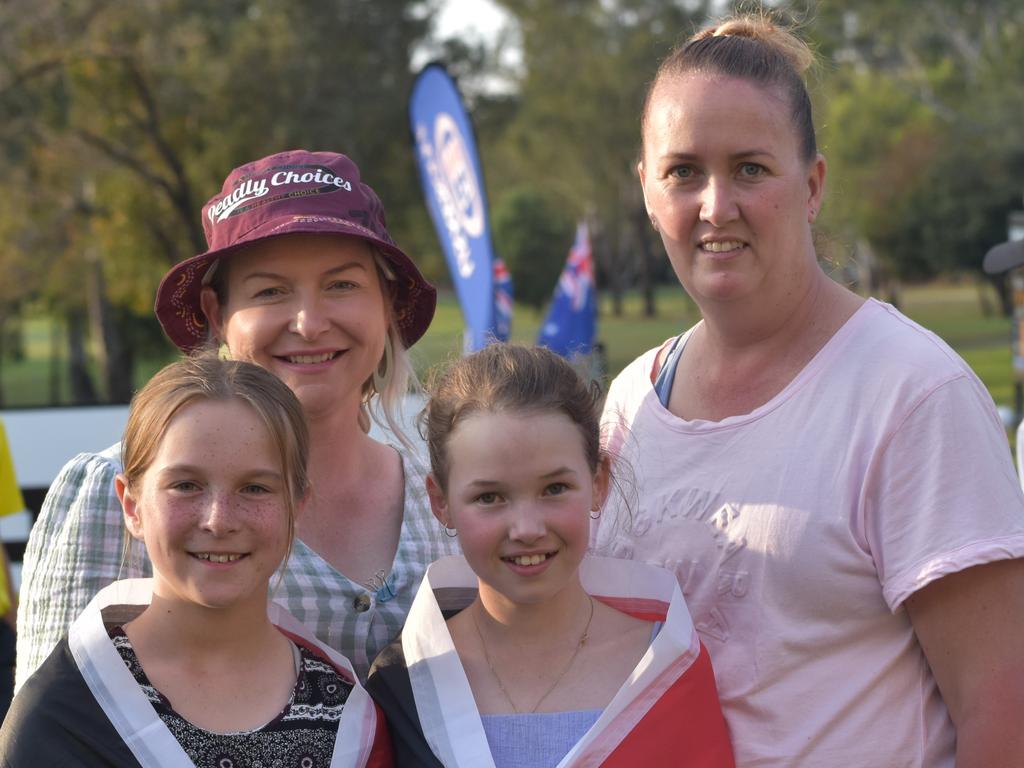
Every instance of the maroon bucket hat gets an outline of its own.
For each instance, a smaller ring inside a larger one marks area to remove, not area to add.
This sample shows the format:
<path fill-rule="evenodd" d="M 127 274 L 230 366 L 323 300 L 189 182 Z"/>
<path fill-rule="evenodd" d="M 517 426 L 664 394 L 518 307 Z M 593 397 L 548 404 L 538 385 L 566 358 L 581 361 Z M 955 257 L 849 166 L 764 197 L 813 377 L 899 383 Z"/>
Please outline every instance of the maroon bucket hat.
<path fill-rule="evenodd" d="M 201 216 L 209 250 L 177 264 L 164 276 L 157 290 L 155 312 L 167 336 L 183 351 L 190 352 L 208 340 L 207 321 L 201 309 L 200 296 L 205 277 L 216 262 L 244 245 L 290 233 L 331 233 L 361 238 L 380 252 L 395 275 L 394 313 L 404 343 L 408 348 L 422 336 L 432 320 L 436 305 L 436 289 L 427 282 L 409 257 L 397 247 L 387 231 L 383 206 L 374 191 L 360 180 L 359 168 L 347 157 L 338 153 L 294 150 L 270 156 L 239 167 L 228 176 L 221 191 L 204 205 Z"/>

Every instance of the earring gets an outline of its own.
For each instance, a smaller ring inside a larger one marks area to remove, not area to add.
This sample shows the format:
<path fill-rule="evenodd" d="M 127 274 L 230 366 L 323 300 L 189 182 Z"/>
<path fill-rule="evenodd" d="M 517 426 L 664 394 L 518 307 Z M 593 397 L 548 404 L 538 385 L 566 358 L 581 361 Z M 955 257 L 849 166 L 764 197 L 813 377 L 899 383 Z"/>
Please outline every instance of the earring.
<path fill-rule="evenodd" d="M 451 538 L 456 538 L 458 534 L 457 533 L 457 529 L 453 528 L 450 528 L 445 525 L 442 526 L 445 535 Z"/>
<path fill-rule="evenodd" d="M 601 514 L 600 508 L 594 508 L 589 515 L 590 519 L 595 520 L 599 519 Z"/>

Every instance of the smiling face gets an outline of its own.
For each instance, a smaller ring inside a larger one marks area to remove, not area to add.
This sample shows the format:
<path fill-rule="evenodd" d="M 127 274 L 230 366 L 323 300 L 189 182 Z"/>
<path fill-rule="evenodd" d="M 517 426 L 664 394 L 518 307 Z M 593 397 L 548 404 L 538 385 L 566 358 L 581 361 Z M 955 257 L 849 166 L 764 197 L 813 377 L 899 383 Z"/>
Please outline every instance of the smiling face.
<path fill-rule="evenodd" d="M 289 514 L 279 452 L 262 420 L 252 407 L 238 399 L 226 400 L 201 400 L 185 406 L 170 420 L 151 463 L 134 489 L 126 489 L 120 476 L 117 485 L 129 533 L 144 542 L 154 570 L 154 594 L 164 599 L 218 608 L 234 607 L 243 604 L 265 605 L 269 580 L 286 554 L 288 544 Z"/>
<path fill-rule="evenodd" d="M 427 484 L 433 512 L 444 525 L 457 529 L 464 556 L 479 579 L 482 599 L 498 597 L 517 604 L 542 603 L 569 587 L 578 586 L 578 567 L 588 547 L 590 512 L 601 506 L 607 487 L 607 468 L 601 463 L 596 474 L 590 471 L 578 426 L 560 412 L 481 412 L 465 417 L 449 435 L 447 443 L 449 473 L 445 492 L 431 475 Z"/>
<path fill-rule="evenodd" d="M 363 386 L 381 361 L 387 329 L 388 307 L 370 248 L 360 239 L 337 236 L 291 234 L 256 243 L 223 261 L 225 302 L 221 306 L 212 288 L 203 289 L 202 304 L 217 337 L 226 342 L 234 358 L 254 362 L 275 374 L 293 390 L 310 418 L 338 408 L 356 414 Z"/>
<path fill-rule="evenodd" d="M 793 125 L 791 108 L 781 90 L 730 77 L 692 73 L 662 78 L 652 94 L 645 124 L 643 159 L 639 167 L 647 210 L 656 224 L 678 279 L 703 309 L 712 303 L 754 298 L 773 305 L 800 291 L 818 270 L 809 225 L 820 208 L 825 172 L 824 160 L 819 156 L 809 163 L 801 157 L 799 134 Z"/>

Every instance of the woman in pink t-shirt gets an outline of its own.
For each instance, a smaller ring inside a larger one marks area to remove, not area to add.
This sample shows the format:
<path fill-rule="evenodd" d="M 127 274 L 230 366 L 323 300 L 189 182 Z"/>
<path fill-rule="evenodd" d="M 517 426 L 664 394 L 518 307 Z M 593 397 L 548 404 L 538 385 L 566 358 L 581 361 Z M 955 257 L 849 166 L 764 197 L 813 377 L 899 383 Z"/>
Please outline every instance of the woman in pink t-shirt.
<path fill-rule="evenodd" d="M 1024 502 L 990 397 L 968 367 L 943 342 L 887 305 L 857 296 L 828 277 L 817 262 L 812 229 L 824 201 L 826 162 L 817 150 L 810 103 L 802 75 L 814 59 L 804 42 L 764 17 L 737 17 L 700 32 L 664 60 L 644 103 L 639 171 L 647 210 L 680 282 L 703 313 L 697 326 L 634 361 L 613 383 L 605 413 L 612 453 L 626 456 L 636 470 L 642 498 L 633 516 L 604 514 L 592 535 L 596 551 L 655 562 L 675 570 L 713 662 L 739 765 L 776 766 L 1024 766 Z"/>

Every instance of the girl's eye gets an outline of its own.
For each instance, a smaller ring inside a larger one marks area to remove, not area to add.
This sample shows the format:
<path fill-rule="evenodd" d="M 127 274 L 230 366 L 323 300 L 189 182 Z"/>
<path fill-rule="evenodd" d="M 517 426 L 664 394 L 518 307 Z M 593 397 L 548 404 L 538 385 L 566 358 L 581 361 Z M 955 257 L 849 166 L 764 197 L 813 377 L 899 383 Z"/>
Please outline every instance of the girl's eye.
<path fill-rule="evenodd" d="M 545 494 L 550 496 L 562 494 L 569 490 L 569 486 L 565 483 L 561 482 L 556 482 L 548 485 L 545 489 Z"/>
<path fill-rule="evenodd" d="M 755 163 L 743 163 L 740 167 L 740 175 L 747 178 L 754 178 L 763 175 L 766 169 L 762 165 Z"/>
<path fill-rule="evenodd" d="M 356 283 L 346 280 L 338 280 L 331 282 L 328 286 L 330 290 L 341 291 L 346 291 L 358 287 Z"/>
<path fill-rule="evenodd" d="M 272 493 L 271 489 L 263 485 L 257 484 L 250 484 L 245 486 L 241 489 L 243 493 L 254 495 L 259 495 Z"/>
<path fill-rule="evenodd" d="M 192 481 L 185 480 L 181 481 L 178 481 L 172 484 L 171 488 L 176 491 L 185 492 L 193 492 L 200 489 L 199 488 L 198 484 Z"/>
<path fill-rule="evenodd" d="M 492 505 L 497 503 L 501 499 L 496 492 L 485 492 L 480 494 L 476 498 L 476 502 L 483 505 Z"/>

